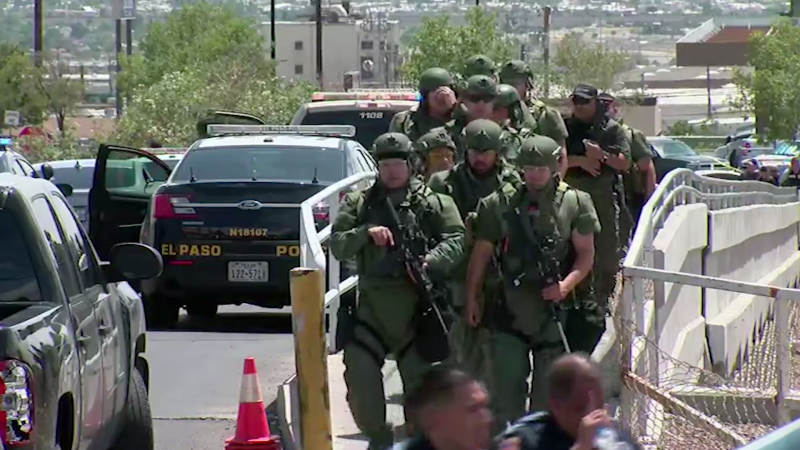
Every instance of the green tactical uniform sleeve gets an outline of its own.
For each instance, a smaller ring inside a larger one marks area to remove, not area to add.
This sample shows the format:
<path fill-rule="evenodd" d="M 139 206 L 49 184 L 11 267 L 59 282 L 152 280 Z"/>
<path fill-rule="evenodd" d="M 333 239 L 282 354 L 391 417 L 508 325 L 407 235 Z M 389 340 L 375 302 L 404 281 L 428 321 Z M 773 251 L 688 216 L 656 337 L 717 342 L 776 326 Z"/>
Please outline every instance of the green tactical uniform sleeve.
<path fill-rule="evenodd" d="M 404 123 L 407 117 L 410 113 L 410 111 L 402 111 L 396 114 L 395 114 L 390 123 L 388 132 L 392 132 L 401 133 L 405 134 Z"/>
<path fill-rule="evenodd" d="M 475 237 L 475 241 L 482 240 L 497 244 L 503 237 L 503 226 L 500 211 L 499 197 L 497 193 L 493 193 L 488 196 L 481 199 L 479 202 L 476 210 L 477 216 L 474 220 L 473 230 Z"/>
<path fill-rule="evenodd" d="M 438 194 L 442 194 L 449 195 L 449 193 L 445 179 L 446 181 L 447 175 L 451 172 L 448 170 L 433 173 L 427 183 L 428 187 L 434 192 Z"/>
<path fill-rule="evenodd" d="M 338 214 L 332 226 L 331 241 L 331 252 L 338 260 L 343 261 L 349 260 L 355 257 L 364 247 L 369 242 L 368 225 L 359 225 L 357 220 L 358 210 L 358 204 L 361 196 L 366 195 L 362 192 L 354 192 L 346 195 L 342 203 Z"/>
<path fill-rule="evenodd" d="M 437 217 L 438 221 L 437 228 L 440 233 L 437 245 L 425 256 L 425 260 L 432 271 L 443 273 L 447 273 L 461 260 L 464 250 L 464 244 L 465 226 L 461 218 L 459 211 L 451 197 L 439 194 L 433 194 L 439 198 L 437 202 L 441 204 L 441 209 Z"/>
<path fill-rule="evenodd" d="M 640 130 L 633 129 L 631 134 L 630 149 L 632 161 L 635 163 L 647 158 L 652 158 L 646 138 Z"/>
<path fill-rule="evenodd" d="M 611 135 L 608 141 L 607 148 L 603 149 L 607 151 L 620 154 L 624 154 L 629 161 L 631 160 L 631 144 L 623 127 L 614 122 L 607 132 Z"/>
<path fill-rule="evenodd" d="M 540 118 L 538 118 L 538 127 L 537 134 L 540 134 L 549 137 L 559 143 L 566 141 L 568 134 L 566 126 L 563 118 L 559 112 L 553 108 L 549 107 L 545 107 L 544 111 Z"/>
<path fill-rule="evenodd" d="M 593 233 L 600 233 L 601 227 L 597 213 L 591 197 L 588 193 L 574 189 L 570 191 L 575 193 L 576 210 L 577 211 L 571 224 L 571 229 L 576 231 L 582 235 L 587 235 Z"/>

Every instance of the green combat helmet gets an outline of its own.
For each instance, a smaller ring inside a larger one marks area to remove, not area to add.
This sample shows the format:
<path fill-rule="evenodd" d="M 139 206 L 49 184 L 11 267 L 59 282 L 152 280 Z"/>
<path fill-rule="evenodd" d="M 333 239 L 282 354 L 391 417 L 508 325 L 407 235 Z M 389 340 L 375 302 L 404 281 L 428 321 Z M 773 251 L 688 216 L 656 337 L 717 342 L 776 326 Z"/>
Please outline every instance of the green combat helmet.
<path fill-rule="evenodd" d="M 548 137 L 540 135 L 535 135 L 526 138 L 522 143 L 515 163 L 520 167 L 526 166 L 549 167 L 554 173 L 558 170 L 559 162 L 561 156 L 561 149 L 557 142 Z"/>
<path fill-rule="evenodd" d="M 521 60 L 511 60 L 504 65 L 501 69 L 499 75 L 500 82 L 506 84 L 516 84 L 523 81 L 529 83 L 532 76 L 532 72 L 528 64 Z"/>
<path fill-rule="evenodd" d="M 382 134 L 374 141 L 373 148 L 373 157 L 378 161 L 389 159 L 409 159 L 411 155 L 411 142 L 405 134 L 391 132 Z"/>
<path fill-rule="evenodd" d="M 496 87 L 497 93 L 494 104 L 497 107 L 503 107 L 510 108 L 520 103 L 521 100 L 517 91 L 513 86 L 506 84 L 501 84 Z"/>
<path fill-rule="evenodd" d="M 427 155 L 432 150 L 442 148 L 450 148 L 454 153 L 457 149 L 456 145 L 450 134 L 443 127 L 439 127 L 433 129 L 419 138 L 415 143 L 414 146 L 415 151 L 421 155 Z"/>
<path fill-rule="evenodd" d="M 454 82 L 453 78 L 447 70 L 440 68 L 431 68 L 426 70 L 420 75 L 418 87 L 419 91 L 423 93 L 435 91 L 438 88 L 444 86 L 453 86 Z"/>
<path fill-rule="evenodd" d="M 503 145 L 503 130 L 498 124 L 493 121 L 484 119 L 478 119 L 469 123 L 464 129 L 462 133 L 462 139 L 467 149 L 471 149 L 483 152 L 484 151 L 493 150 L 500 151 Z"/>
<path fill-rule="evenodd" d="M 493 79 L 484 75 L 475 75 L 470 77 L 466 80 L 465 93 L 469 96 L 488 96 L 495 97 L 497 94 L 497 85 Z"/>
<path fill-rule="evenodd" d="M 496 65 L 490 58 L 484 55 L 474 55 L 466 60 L 461 74 L 466 78 L 476 75 L 482 75 L 490 77 L 494 77 L 496 70 Z"/>

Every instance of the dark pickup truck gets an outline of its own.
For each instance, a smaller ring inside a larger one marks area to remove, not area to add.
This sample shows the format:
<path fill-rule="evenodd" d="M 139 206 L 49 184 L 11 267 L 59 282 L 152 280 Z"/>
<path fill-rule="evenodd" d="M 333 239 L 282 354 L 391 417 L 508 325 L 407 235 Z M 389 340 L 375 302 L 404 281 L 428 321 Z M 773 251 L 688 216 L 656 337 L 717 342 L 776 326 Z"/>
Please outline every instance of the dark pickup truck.
<path fill-rule="evenodd" d="M 67 202 L 68 189 L 61 190 L 49 181 L 0 172 L 0 389 L 3 399 L 0 409 L 0 448 L 62 450 L 104 449 L 125 450 L 153 450 L 153 435 L 148 396 L 149 367 L 144 355 L 146 340 L 144 313 L 141 298 L 125 281 L 156 277 L 162 270 L 161 256 L 151 248 L 141 244 L 119 244 L 111 250 L 108 262 L 99 260 L 90 240 Z"/>

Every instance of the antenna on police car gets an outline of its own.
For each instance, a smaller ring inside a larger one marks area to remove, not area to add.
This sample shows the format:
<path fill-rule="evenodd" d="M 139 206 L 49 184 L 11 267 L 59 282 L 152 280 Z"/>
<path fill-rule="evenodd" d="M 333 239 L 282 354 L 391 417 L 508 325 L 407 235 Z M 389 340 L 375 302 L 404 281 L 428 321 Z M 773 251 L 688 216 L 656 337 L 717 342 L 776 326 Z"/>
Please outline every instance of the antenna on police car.
<path fill-rule="evenodd" d="M 315 167 L 314 170 L 314 174 L 313 178 L 311 182 L 313 184 L 318 184 L 319 182 L 318 178 L 317 177 L 317 167 Z"/>
<path fill-rule="evenodd" d="M 193 168 L 191 165 L 189 169 L 190 173 L 190 180 L 188 180 L 192 183 L 197 181 L 197 180 L 193 172 Z"/>

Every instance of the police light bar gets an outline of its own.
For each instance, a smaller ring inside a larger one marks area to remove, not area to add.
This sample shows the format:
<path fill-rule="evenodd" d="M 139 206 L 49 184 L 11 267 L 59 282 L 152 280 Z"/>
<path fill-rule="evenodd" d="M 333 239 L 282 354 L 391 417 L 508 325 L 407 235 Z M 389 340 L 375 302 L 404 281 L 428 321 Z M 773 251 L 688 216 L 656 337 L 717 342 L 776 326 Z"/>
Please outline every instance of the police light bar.
<path fill-rule="evenodd" d="M 0 145 L 5 146 L 10 146 L 12 143 L 12 139 L 7 137 L 0 137 Z"/>
<path fill-rule="evenodd" d="M 246 125 L 224 124 L 211 124 L 207 126 L 207 133 L 212 136 L 227 135 L 294 135 L 317 136 L 348 137 L 354 137 L 356 134 L 356 128 L 351 125 Z"/>
<path fill-rule="evenodd" d="M 154 155 L 159 155 L 180 154 L 185 154 L 189 148 L 143 148 L 142 150 L 146 151 Z"/>
<path fill-rule="evenodd" d="M 419 92 L 392 92 L 370 91 L 363 91 L 339 92 L 318 92 L 312 93 L 311 102 L 344 100 L 367 101 L 419 101 L 421 98 Z"/>

